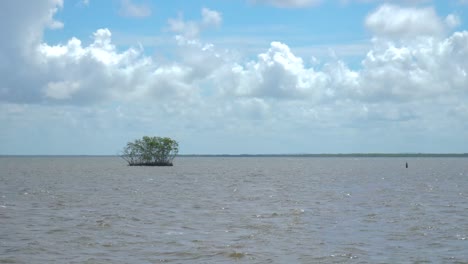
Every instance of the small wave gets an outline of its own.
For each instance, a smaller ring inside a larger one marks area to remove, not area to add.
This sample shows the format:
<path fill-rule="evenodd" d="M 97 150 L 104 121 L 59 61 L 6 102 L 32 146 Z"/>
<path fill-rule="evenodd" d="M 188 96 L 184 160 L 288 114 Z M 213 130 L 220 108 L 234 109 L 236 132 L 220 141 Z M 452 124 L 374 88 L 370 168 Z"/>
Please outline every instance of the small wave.
<path fill-rule="evenodd" d="M 58 229 L 52 229 L 46 232 L 47 234 L 51 234 L 64 232 L 67 230 L 60 228 L 56 228 Z"/>
<path fill-rule="evenodd" d="M 246 253 L 237 252 L 233 252 L 229 254 L 228 257 L 231 258 L 236 259 L 240 259 L 246 256 Z"/>
<path fill-rule="evenodd" d="M 5 258 L 7 259 L 0 259 L 0 263 L 19 263 L 15 260 L 10 258 Z"/>
<path fill-rule="evenodd" d="M 268 214 L 258 214 L 254 216 L 257 218 L 272 218 L 280 216 L 281 215 L 275 212 L 274 213 Z"/>
<path fill-rule="evenodd" d="M 292 209 L 291 212 L 293 215 L 299 215 L 304 214 L 305 210 L 304 209 L 300 209 L 296 208 L 294 209 Z"/>
<path fill-rule="evenodd" d="M 167 235 L 181 235 L 185 234 L 182 232 L 170 231 L 165 233 Z"/>
<path fill-rule="evenodd" d="M 110 227 L 111 225 L 109 222 L 104 219 L 100 220 L 97 220 L 96 222 L 99 227 Z"/>

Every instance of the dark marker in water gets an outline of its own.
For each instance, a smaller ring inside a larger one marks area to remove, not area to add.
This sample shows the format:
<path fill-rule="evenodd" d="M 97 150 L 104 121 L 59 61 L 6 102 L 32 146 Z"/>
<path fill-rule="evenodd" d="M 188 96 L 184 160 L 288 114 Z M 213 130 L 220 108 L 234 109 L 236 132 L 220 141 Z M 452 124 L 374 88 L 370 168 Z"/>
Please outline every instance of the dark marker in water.
<path fill-rule="evenodd" d="M 408 168 L 408 163 L 406 161 L 406 168 Z"/>

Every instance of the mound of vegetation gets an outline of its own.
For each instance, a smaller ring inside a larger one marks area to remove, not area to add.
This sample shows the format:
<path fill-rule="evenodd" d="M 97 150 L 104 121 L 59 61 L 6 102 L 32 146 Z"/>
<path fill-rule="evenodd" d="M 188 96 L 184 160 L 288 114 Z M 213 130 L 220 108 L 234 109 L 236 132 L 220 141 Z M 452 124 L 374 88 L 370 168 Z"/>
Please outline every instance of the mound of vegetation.
<path fill-rule="evenodd" d="M 177 141 L 167 137 L 151 137 L 145 136 L 141 139 L 138 139 L 132 142 L 128 142 L 126 146 L 122 152 L 121 157 L 128 162 L 128 165 L 133 166 L 171 166 L 173 165 L 172 161 L 178 153 L 179 148 Z"/>

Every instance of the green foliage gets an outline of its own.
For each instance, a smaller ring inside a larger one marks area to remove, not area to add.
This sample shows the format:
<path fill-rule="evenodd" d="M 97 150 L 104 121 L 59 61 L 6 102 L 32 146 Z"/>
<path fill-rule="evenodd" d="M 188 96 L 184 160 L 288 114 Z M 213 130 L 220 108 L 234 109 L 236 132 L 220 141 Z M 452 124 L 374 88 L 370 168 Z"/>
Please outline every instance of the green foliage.
<path fill-rule="evenodd" d="M 145 136 L 141 139 L 138 139 L 132 142 L 128 142 L 126 146 L 122 152 L 121 157 L 127 161 L 130 166 L 172 166 L 172 162 L 175 157 L 178 153 L 179 148 L 177 141 L 167 137 L 151 137 Z"/>

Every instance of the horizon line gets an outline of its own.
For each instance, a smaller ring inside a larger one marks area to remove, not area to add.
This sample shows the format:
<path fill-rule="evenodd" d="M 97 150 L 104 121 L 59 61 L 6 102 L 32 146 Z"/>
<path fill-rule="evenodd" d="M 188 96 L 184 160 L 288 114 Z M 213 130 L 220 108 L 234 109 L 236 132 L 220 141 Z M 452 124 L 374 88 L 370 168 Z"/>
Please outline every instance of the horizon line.
<path fill-rule="evenodd" d="M 260 154 L 221 154 L 178 154 L 179 157 L 468 157 L 468 153 L 435 153 L 411 152 L 391 153 L 370 152 L 368 153 L 294 153 L 286 154 L 288 153 Z M 113 155 L 109 154 L 0 154 L 0 157 L 120 157 L 120 155 L 114 154 Z"/>

